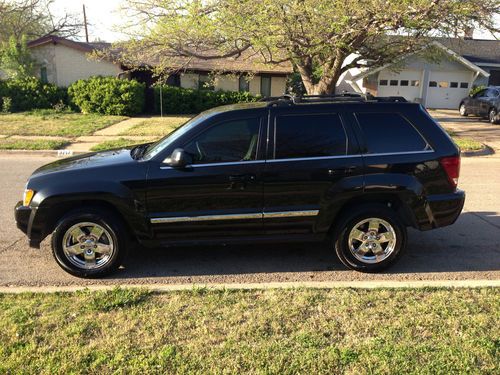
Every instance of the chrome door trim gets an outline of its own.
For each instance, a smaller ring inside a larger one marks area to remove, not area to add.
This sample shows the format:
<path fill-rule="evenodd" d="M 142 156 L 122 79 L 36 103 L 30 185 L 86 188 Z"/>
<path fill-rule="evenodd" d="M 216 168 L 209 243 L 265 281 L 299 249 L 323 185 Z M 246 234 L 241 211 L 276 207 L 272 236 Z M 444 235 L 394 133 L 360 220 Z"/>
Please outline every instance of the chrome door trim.
<path fill-rule="evenodd" d="M 255 213 L 233 214 L 212 215 L 192 216 L 165 217 L 155 218 L 151 218 L 150 221 L 153 224 L 175 223 L 188 222 L 218 221 L 225 220 L 237 220 L 260 219 L 295 217 L 306 217 L 317 216 L 320 210 L 304 210 L 302 211 L 293 211 L 273 212 Z"/>
<path fill-rule="evenodd" d="M 304 217 L 317 216 L 319 212 L 319 210 L 305 210 L 301 211 L 294 211 L 272 212 L 264 212 L 263 215 L 264 219 L 275 218 L 301 217 Z"/>
<path fill-rule="evenodd" d="M 208 167 L 223 166 L 239 165 L 250 164 L 256 164 L 265 163 L 265 160 L 253 160 L 249 161 L 228 162 L 215 163 L 199 164 L 193 164 L 186 167 L 190 168 Z M 173 167 L 167 166 L 161 166 L 160 169 L 174 169 Z"/>

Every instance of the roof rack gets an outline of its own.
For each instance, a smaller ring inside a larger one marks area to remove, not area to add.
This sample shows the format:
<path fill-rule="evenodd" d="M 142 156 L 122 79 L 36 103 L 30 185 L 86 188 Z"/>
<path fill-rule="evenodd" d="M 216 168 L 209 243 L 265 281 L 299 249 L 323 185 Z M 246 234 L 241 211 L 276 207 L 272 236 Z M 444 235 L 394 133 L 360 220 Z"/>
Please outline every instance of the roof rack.
<path fill-rule="evenodd" d="M 380 97 L 376 97 L 370 94 L 352 93 L 348 92 L 346 93 L 331 95 L 313 95 L 295 96 L 287 94 L 279 97 L 266 97 L 261 99 L 262 102 L 267 102 L 267 107 L 288 106 L 304 103 L 323 103 L 346 102 L 390 102 L 395 103 L 400 102 L 404 103 L 408 101 L 404 97 L 398 96 Z"/>

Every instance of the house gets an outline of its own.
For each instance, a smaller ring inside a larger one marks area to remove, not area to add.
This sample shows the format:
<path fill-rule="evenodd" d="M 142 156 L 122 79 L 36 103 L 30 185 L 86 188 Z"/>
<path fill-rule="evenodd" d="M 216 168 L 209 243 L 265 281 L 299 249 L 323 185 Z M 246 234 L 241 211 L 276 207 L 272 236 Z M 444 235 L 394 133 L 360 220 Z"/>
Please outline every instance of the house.
<path fill-rule="evenodd" d="M 238 58 L 215 59 L 209 60 L 176 58 L 172 63 L 178 65 L 178 72 L 170 75 L 166 84 L 187 88 L 196 88 L 233 91 L 247 91 L 253 94 L 260 94 L 264 96 L 278 96 L 285 93 L 287 76 L 293 72 L 292 66 L 288 64 L 271 65 L 263 64 L 256 56 L 243 55 Z M 138 71 L 132 70 L 122 64 L 110 59 L 102 59 L 98 60 L 89 58 L 89 54 L 96 50 L 102 50 L 110 47 L 109 43 L 89 43 L 79 42 L 51 35 L 31 41 L 28 45 L 38 66 L 36 75 L 43 81 L 65 87 L 79 79 L 83 79 L 98 75 L 134 78 L 149 85 L 153 83 L 154 79 L 150 68 L 154 67 L 155 62 L 140 62 L 146 68 Z"/>
<path fill-rule="evenodd" d="M 500 85 L 500 41 L 454 38 L 435 38 L 429 45 L 434 47 L 441 51 L 439 62 L 431 62 L 415 53 L 405 56 L 391 64 L 375 68 L 360 70 L 350 70 L 342 77 L 337 86 L 337 91 L 353 91 L 381 96 L 402 96 L 410 101 L 419 102 L 429 108 L 455 109 L 459 107 L 461 99 L 467 96 L 473 87 L 483 85 Z"/>
<path fill-rule="evenodd" d="M 289 74 L 293 73 L 293 68 L 290 63 L 272 64 L 264 64 L 260 56 L 250 51 L 244 51 L 238 57 L 217 58 L 208 60 L 191 57 L 173 57 L 169 59 L 170 65 L 168 69 L 173 72 L 166 81 L 167 85 L 193 89 L 204 89 L 249 92 L 254 95 L 271 96 L 281 96 L 286 92 L 287 78 Z M 158 65 L 157 59 L 144 57 L 141 62 L 142 70 L 131 70 L 127 73 L 128 77 L 151 84 L 154 80 L 151 70 Z"/>
<path fill-rule="evenodd" d="M 88 54 L 98 49 L 103 49 L 110 46 L 106 43 L 86 43 L 74 41 L 53 35 L 49 35 L 29 42 L 27 45 L 30 50 L 33 57 L 37 63 L 37 67 L 36 76 L 45 82 L 52 83 L 61 87 L 67 87 L 72 83 L 80 79 L 85 79 L 95 75 L 110 76 L 117 76 L 124 71 L 121 65 L 107 60 L 103 60 L 99 61 L 89 58 Z"/>

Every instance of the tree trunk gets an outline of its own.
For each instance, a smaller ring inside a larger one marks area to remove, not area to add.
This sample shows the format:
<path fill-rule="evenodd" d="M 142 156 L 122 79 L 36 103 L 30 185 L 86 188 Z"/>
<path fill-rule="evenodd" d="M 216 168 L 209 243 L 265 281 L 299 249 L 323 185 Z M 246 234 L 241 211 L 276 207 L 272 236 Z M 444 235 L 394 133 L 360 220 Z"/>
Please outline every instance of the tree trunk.
<path fill-rule="evenodd" d="M 345 56 L 339 52 L 336 57 L 323 65 L 323 73 L 318 83 L 314 83 L 313 74 L 313 67 L 311 62 L 312 60 L 308 58 L 304 64 L 298 64 L 297 68 L 300 74 L 305 88 L 308 95 L 330 95 L 335 94 L 335 87 L 342 73 L 341 69 Z"/>

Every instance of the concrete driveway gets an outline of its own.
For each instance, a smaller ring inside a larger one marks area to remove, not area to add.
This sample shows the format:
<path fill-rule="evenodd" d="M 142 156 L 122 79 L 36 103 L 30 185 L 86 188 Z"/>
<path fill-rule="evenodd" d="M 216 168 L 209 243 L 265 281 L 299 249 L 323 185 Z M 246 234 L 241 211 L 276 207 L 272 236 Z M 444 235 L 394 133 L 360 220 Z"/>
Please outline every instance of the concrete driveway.
<path fill-rule="evenodd" d="M 496 152 L 500 153 L 500 124 L 491 124 L 485 119 L 471 116 L 463 117 L 460 116 L 458 110 L 429 110 L 429 113 L 444 127 L 452 130 L 459 136 L 468 138 L 472 138 L 493 148 Z"/>
<path fill-rule="evenodd" d="M 44 286 L 110 284 L 152 284 L 289 282 L 375 280 L 409 281 L 414 280 L 439 280 L 500 279 L 500 156 L 464 158 L 460 186 L 468 194 L 464 212 L 454 226 L 428 232 L 410 231 L 408 250 L 399 263 L 384 274 L 368 275 L 346 270 L 335 257 L 330 247 L 306 244 L 227 247 L 208 247 L 141 250 L 131 254 L 124 269 L 120 270 L 117 275 L 103 280 L 81 280 L 64 273 L 56 264 L 52 257 L 48 240 L 44 241 L 41 250 L 30 249 L 24 236 L 15 226 L 13 218 L 13 207 L 20 198 L 27 178 L 36 167 L 54 159 L 46 157 L 12 156 L 0 155 L 0 186 L 2 197 L 0 201 L 0 286 Z"/>

